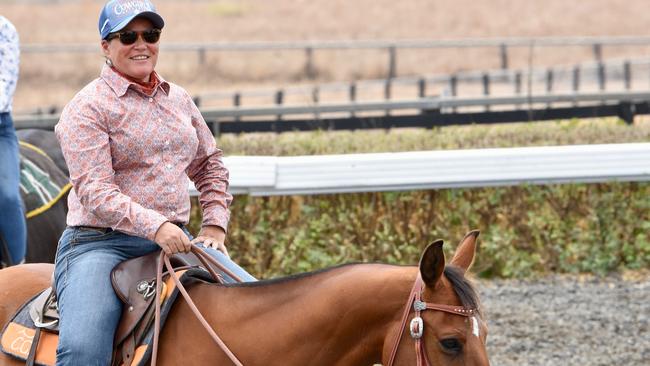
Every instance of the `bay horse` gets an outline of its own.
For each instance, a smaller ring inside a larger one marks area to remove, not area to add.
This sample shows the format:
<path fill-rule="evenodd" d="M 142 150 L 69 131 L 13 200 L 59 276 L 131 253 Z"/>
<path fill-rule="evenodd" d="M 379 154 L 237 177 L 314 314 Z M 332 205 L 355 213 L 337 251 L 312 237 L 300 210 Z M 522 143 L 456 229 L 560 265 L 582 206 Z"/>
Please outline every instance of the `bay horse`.
<path fill-rule="evenodd" d="M 490 365 L 485 348 L 487 328 L 480 306 L 478 295 L 465 275 L 474 258 L 478 231 L 468 233 L 458 247 L 449 266 L 445 265 L 441 239 L 424 249 L 419 266 L 400 266 L 380 264 L 351 264 L 289 277 L 235 285 L 197 284 L 189 289 L 189 294 L 210 325 L 245 366 L 275 365 L 292 366 L 370 366 L 381 362 L 384 366 L 475 365 Z M 232 363 L 210 337 L 184 301 L 177 301 L 170 312 L 160 338 L 157 365 L 228 365 Z M 26 264 L 0 270 L 0 294 L 11 294 L 0 299 L 0 324 L 5 324 L 22 303 L 48 285 L 53 267 L 48 264 Z M 0 353 L 0 366 L 22 364 Z"/>

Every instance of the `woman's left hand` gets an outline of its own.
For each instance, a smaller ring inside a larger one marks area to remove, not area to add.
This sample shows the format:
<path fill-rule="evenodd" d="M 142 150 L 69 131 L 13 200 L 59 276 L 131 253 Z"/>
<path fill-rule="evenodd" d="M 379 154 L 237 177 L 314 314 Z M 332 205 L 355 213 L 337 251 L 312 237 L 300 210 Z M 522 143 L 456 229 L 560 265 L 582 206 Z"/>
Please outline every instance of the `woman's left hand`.
<path fill-rule="evenodd" d="M 226 234 L 222 228 L 218 226 L 203 226 L 196 238 L 191 241 L 192 244 L 201 243 L 206 247 L 210 247 L 220 251 L 229 256 L 226 248 L 224 243 Z"/>

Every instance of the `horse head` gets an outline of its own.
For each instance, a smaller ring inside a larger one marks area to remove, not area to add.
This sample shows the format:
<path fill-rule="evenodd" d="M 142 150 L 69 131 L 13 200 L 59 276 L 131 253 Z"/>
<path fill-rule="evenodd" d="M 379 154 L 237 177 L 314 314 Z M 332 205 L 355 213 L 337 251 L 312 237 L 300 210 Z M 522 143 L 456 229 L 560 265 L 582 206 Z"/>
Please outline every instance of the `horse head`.
<path fill-rule="evenodd" d="M 390 354 L 386 348 L 384 354 L 389 356 L 385 366 L 400 365 L 415 365 L 419 366 L 442 365 L 489 365 L 486 349 L 487 327 L 481 311 L 479 298 L 471 284 L 464 276 L 474 259 L 479 231 L 472 231 L 465 236 L 458 247 L 449 266 L 446 265 L 443 249 L 443 240 L 432 242 L 424 251 L 419 264 L 419 274 L 410 296 L 400 324 L 392 338 L 399 340 L 397 343 L 388 341 L 387 345 L 394 344 Z"/>

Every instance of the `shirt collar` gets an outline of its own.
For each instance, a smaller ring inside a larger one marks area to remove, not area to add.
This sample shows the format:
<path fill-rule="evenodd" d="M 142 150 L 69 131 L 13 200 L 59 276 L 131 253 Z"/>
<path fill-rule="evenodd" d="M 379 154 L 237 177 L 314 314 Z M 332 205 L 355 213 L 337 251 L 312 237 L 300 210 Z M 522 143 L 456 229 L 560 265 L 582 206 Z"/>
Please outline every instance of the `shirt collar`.
<path fill-rule="evenodd" d="M 104 65 L 101 72 L 100 76 L 117 95 L 119 97 L 123 96 L 131 86 L 135 86 L 138 85 L 128 80 L 121 76 L 117 73 L 108 65 Z M 165 94 L 169 94 L 170 87 L 169 83 L 164 80 L 160 75 L 153 71 L 156 75 L 160 82 L 158 88 L 162 90 Z"/>

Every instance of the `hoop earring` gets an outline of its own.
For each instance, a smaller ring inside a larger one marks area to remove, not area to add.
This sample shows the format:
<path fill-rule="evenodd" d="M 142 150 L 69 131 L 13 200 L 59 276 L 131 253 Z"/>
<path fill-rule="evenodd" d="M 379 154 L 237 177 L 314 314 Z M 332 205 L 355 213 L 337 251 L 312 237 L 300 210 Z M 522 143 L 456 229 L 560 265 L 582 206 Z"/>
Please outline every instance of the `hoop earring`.
<path fill-rule="evenodd" d="M 108 58 L 106 58 L 105 61 L 106 65 L 108 65 L 110 67 L 114 66 L 113 65 L 112 61 Z"/>

